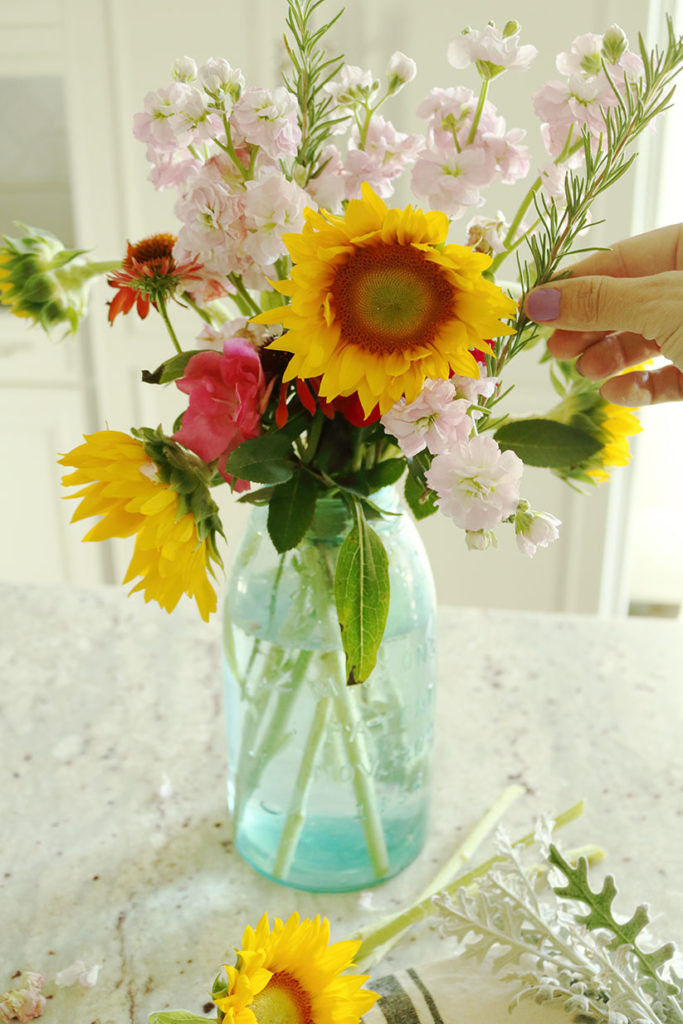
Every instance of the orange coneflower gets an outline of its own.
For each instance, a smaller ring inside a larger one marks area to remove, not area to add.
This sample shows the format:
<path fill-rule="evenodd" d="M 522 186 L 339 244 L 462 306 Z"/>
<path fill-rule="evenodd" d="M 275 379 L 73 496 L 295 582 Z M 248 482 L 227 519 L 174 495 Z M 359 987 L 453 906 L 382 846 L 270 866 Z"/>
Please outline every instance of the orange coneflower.
<path fill-rule="evenodd" d="M 156 306 L 174 294 L 188 280 L 198 280 L 201 266 L 196 260 L 177 265 L 173 253 L 176 237 L 169 233 L 162 233 L 144 239 L 134 245 L 128 243 L 126 256 L 119 271 L 108 278 L 108 283 L 118 291 L 109 305 L 108 319 L 111 324 L 119 313 L 128 313 L 137 303 L 137 313 L 143 320 L 149 312 L 150 303 Z"/>

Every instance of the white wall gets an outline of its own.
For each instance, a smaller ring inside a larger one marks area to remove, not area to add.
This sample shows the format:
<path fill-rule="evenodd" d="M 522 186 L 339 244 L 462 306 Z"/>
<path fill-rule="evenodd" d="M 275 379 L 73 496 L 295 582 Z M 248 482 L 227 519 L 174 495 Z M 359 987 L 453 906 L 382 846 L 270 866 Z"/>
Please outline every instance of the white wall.
<path fill-rule="evenodd" d="M 199 60 L 222 55 L 243 69 L 250 84 L 276 84 L 282 59 L 281 37 L 286 0 L 197 0 L 189 9 L 184 0 L 35 0 L 22 6 L 22 16 L 1 9 L 3 74 L 40 73 L 41 68 L 64 75 L 75 239 L 103 258 L 121 253 L 124 241 L 174 227 L 171 193 L 156 193 L 148 181 L 144 147 L 132 137 L 131 122 L 147 91 L 168 83 L 172 59 L 187 53 Z M 583 31 L 601 31 L 617 20 L 632 38 L 648 25 L 648 0 L 588 0 L 540 6 L 535 0 L 516 0 L 514 10 L 501 0 L 455 5 L 447 0 L 346 0 L 346 12 L 333 38 L 350 62 L 372 67 L 381 76 L 390 53 L 400 48 L 418 61 L 419 75 L 386 112 L 401 129 L 418 128 L 413 109 L 433 85 L 477 84 L 473 74 L 453 72 L 445 60 L 445 44 L 467 23 L 477 27 L 490 18 L 501 25 L 513 15 L 523 24 L 525 40 L 536 44 L 541 54 L 529 73 L 505 75 L 490 94 L 511 126 L 527 127 L 534 158 L 545 163 L 530 96 L 554 71 L 554 56 Z M 608 492 L 605 488 L 584 499 L 544 472 L 527 471 L 524 492 L 535 505 L 558 514 L 565 523 L 561 542 L 531 561 L 519 554 L 509 536 L 498 551 L 467 553 L 461 533 L 439 515 L 425 522 L 423 529 L 437 577 L 440 599 L 447 603 L 595 611 L 600 607 Z M 107 327 L 104 306 L 106 288 L 100 287 L 91 316 L 79 342 L 63 343 L 81 355 L 69 387 L 67 440 L 58 440 L 65 448 L 77 443 L 82 430 L 170 422 L 182 405 L 174 392 L 139 385 L 139 368 L 156 366 L 168 351 L 161 324 L 120 317 L 112 329 Z M 11 351 L 0 365 L 9 399 L 29 414 L 50 387 L 49 342 L 31 340 L 32 368 L 18 375 Z M 36 486 L 27 452 L 54 443 L 43 433 L 40 440 L 25 434 L 23 450 L 15 456 L 10 473 L 34 510 L 21 542 L 26 547 L 39 530 L 40 514 L 49 515 L 58 489 L 51 480 L 49 495 Z M 618 186 L 600 213 L 609 219 L 609 227 L 596 229 L 595 239 L 603 244 L 631 232 L 634 177 Z M 531 364 L 521 374 L 516 404 L 519 411 L 540 411 L 554 402 L 544 378 Z M 107 570 L 98 552 L 86 562 L 70 550 L 54 573 L 73 579 L 97 578 Z M 488 208 L 512 212 L 526 189 L 524 183 L 492 191 Z M 30 565 L 5 552 L 0 574 L 39 578 L 43 554 Z M 227 496 L 223 504 L 232 549 L 246 511 Z M 125 542 L 113 546 L 115 573 L 121 574 L 130 554 Z M 22 515 L 15 515 L 11 525 L 15 535 L 22 531 Z M 5 429 L 10 432 L 15 415 L 10 412 Z M 18 345 L 12 326 L 8 345 Z M 331 14 L 337 5 L 331 0 L 325 5 Z"/>

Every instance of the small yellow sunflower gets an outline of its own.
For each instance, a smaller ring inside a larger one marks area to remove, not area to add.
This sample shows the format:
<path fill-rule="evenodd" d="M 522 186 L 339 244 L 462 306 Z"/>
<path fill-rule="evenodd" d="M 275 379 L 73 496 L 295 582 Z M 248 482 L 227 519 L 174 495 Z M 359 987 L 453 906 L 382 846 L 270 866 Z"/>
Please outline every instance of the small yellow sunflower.
<path fill-rule="evenodd" d="M 88 541 L 136 535 L 134 551 L 123 583 L 140 578 L 130 592 L 143 591 L 146 601 L 155 600 L 170 613 L 184 594 L 194 598 L 203 619 L 207 620 L 217 605 L 216 594 L 207 576 L 213 574 L 211 559 L 220 562 L 215 543 L 215 531 L 208 516 L 204 529 L 191 509 L 183 508 L 182 499 L 174 489 L 160 479 L 159 467 L 146 453 L 143 443 L 122 432 L 106 430 L 87 435 L 83 444 L 61 458 L 59 464 L 75 467 L 75 471 L 63 477 L 64 486 L 87 485 L 69 497 L 82 498 L 71 520 L 76 521 L 95 515 L 103 517 L 82 539 Z"/>
<path fill-rule="evenodd" d="M 361 987 L 368 977 L 364 975 L 342 975 L 352 964 L 353 957 L 360 945 L 358 941 L 346 941 L 329 945 L 329 922 L 318 918 L 301 920 L 296 912 L 284 923 L 277 917 L 271 930 L 265 913 L 255 929 L 246 927 L 235 967 L 226 966 L 227 986 L 218 981 L 212 997 L 219 1011 L 219 1020 L 234 1024 L 356 1024 L 377 1000 L 378 995 Z"/>
<path fill-rule="evenodd" d="M 450 221 L 441 211 L 389 209 L 367 184 L 362 185 L 362 199 L 349 202 L 343 217 L 306 209 L 303 233 L 283 235 L 293 263 L 290 280 L 273 283 L 276 290 L 290 297 L 292 302 L 256 316 L 255 323 L 280 323 L 287 331 L 269 346 L 292 354 L 283 379 L 321 377 L 319 395 L 327 401 L 357 393 L 367 417 L 378 403 L 383 414 L 404 395 L 408 403 L 417 399 L 426 378 L 447 378 L 451 373 L 478 378 L 480 369 L 470 350 L 491 351 L 486 339 L 514 332 L 500 320 L 516 313 L 516 303 L 482 275 L 492 259 L 463 246 L 446 244 Z"/>

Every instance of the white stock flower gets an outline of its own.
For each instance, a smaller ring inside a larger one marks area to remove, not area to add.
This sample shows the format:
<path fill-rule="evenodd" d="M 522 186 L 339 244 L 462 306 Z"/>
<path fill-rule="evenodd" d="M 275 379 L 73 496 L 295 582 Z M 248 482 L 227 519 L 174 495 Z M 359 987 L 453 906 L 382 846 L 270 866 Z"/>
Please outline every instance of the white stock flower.
<path fill-rule="evenodd" d="M 485 367 L 480 367 L 480 376 L 476 378 L 454 375 L 450 379 L 458 394 L 467 400 L 470 405 L 475 404 L 479 396 L 486 398 L 491 397 L 499 383 L 499 378 L 487 375 Z"/>
<path fill-rule="evenodd" d="M 476 216 L 470 220 L 467 226 L 467 245 L 475 251 L 495 255 L 504 251 L 504 239 L 508 226 L 503 213 L 499 210 L 495 218 L 489 218 L 481 216 Z"/>
<path fill-rule="evenodd" d="M 371 99 L 376 91 L 378 84 L 374 79 L 372 72 L 353 65 L 344 65 L 341 70 L 339 80 L 332 81 L 325 84 L 323 91 L 333 98 L 339 106 L 353 106 L 358 103 Z"/>
<path fill-rule="evenodd" d="M 510 21 L 501 32 L 492 21 L 482 30 L 466 29 L 449 44 L 447 52 L 448 62 L 457 69 L 463 69 L 475 62 L 483 78 L 489 78 L 501 73 L 505 70 L 526 70 L 537 55 L 537 48 L 531 45 L 521 45 L 519 38 L 520 26 Z"/>
<path fill-rule="evenodd" d="M 469 403 L 465 400 L 456 398 L 455 389 L 450 380 L 427 378 L 424 383 L 421 393 L 414 402 L 407 404 L 405 398 L 401 398 L 381 419 L 382 424 L 387 432 L 396 438 L 401 449 L 407 456 L 413 456 L 426 448 L 433 454 L 446 453 L 454 444 L 465 443 L 469 437 L 473 424 L 467 413 Z"/>
<path fill-rule="evenodd" d="M 388 63 L 386 71 L 386 75 L 388 82 L 388 89 L 390 93 L 395 94 L 407 83 L 411 81 L 416 77 L 417 71 L 417 67 L 416 62 L 400 51 L 396 51 L 391 57 Z"/>
<path fill-rule="evenodd" d="M 224 93 L 234 102 L 238 99 L 245 85 L 245 79 L 240 69 L 234 69 L 225 58 L 210 58 L 198 69 L 198 78 L 207 92 L 214 94 Z"/>
<path fill-rule="evenodd" d="M 193 58 L 185 56 L 174 60 L 171 71 L 173 80 L 184 82 L 191 82 L 197 78 L 197 65 Z"/>
<path fill-rule="evenodd" d="M 458 445 L 446 454 L 437 455 L 426 473 L 426 482 L 437 494 L 437 506 L 461 528 L 473 531 L 488 530 L 514 514 L 519 502 L 519 491 L 523 468 L 522 460 L 512 451 L 502 452 L 494 438 L 477 434 L 465 444 Z"/>
<path fill-rule="evenodd" d="M 517 544 L 522 553 L 532 558 L 539 547 L 545 547 L 558 539 L 561 520 L 549 513 L 537 512 L 531 509 L 527 501 L 521 501 L 515 514 L 515 532 Z"/>

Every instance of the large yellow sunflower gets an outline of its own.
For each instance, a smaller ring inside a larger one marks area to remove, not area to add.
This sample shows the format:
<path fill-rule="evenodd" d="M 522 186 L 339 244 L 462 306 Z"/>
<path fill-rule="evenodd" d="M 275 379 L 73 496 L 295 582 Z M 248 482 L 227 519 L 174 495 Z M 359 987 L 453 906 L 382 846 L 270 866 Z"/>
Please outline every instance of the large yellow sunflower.
<path fill-rule="evenodd" d="M 329 945 L 329 922 L 318 918 L 301 920 L 296 912 L 284 923 L 276 917 L 272 930 L 264 913 L 255 930 L 248 926 L 243 934 L 242 947 L 237 953 L 237 966 L 225 966 L 227 983 L 214 988 L 213 999 L 220 1012 L 218 1020 L 236 1024 L 356 1024 L 377 1000 L 378 995 L 361 987 L 368 977 L 364 975 L 343 975 L 360 945 L 358 941 L 345 941 Z"/>
<path fill-rule="evenodd" d="M 418 397 L 425 378 L 447 378 L 451 372 L 477 378 L 480 372 L 470 349 L 491 351 L 486 339 L 513 332 L 500 319 L 514 315 L 517 304 L 482 275 L 492 259 L 463 246 L 446 244 L 449 222 L 445 214 L 414 209 L 389 209 L 367 184 L 362 185 L 362 199 L 349 202 L 343 217 L 306 209 L 303 233 L 283 235 L 293 263 L 290 280 L 273 283 L 278 292 L 291 297 L 291 304 L 266 311 L 255 318 L 256 323 L 281 323 L 287 331 L 269 347 L 293 353 L 283 379 L 322 377 L 318 393 L 327 401 L 357 392 L 367 417 L 378 402 L 383 414 L 404 395 L 409 403 Z"/>
<path fill-rule="evenodd" d="M 197 521 L 192 511 L 184 511 L 179 505 L 179 494 L 160 479 L 157 465 L 146 453 L 142 442 L 121 432 L 107 430 L 87 435 L 83 444 L 61 458 L 59 464 L 75 467 L 75 471 L 63 477 L 64 486 L 87 485 L 69 497 L 82 498 L 71 520 L 76 521 L 95 515 L 103 517 L 82 539 L 88 541 L 136 535 L 134 551 L 123 583 L 140 578 L 130 592 L 143 591 L 146 601 L 155 600 L 170 613 L 184 594 L 194 598 L 203 619 L 207 620 L 217 604 L 216 594 L 207 576 L 212 572 L 211 559 L 220 562 L 212 529 L 201 530 L 206 535 L 200 540 Z"/>

